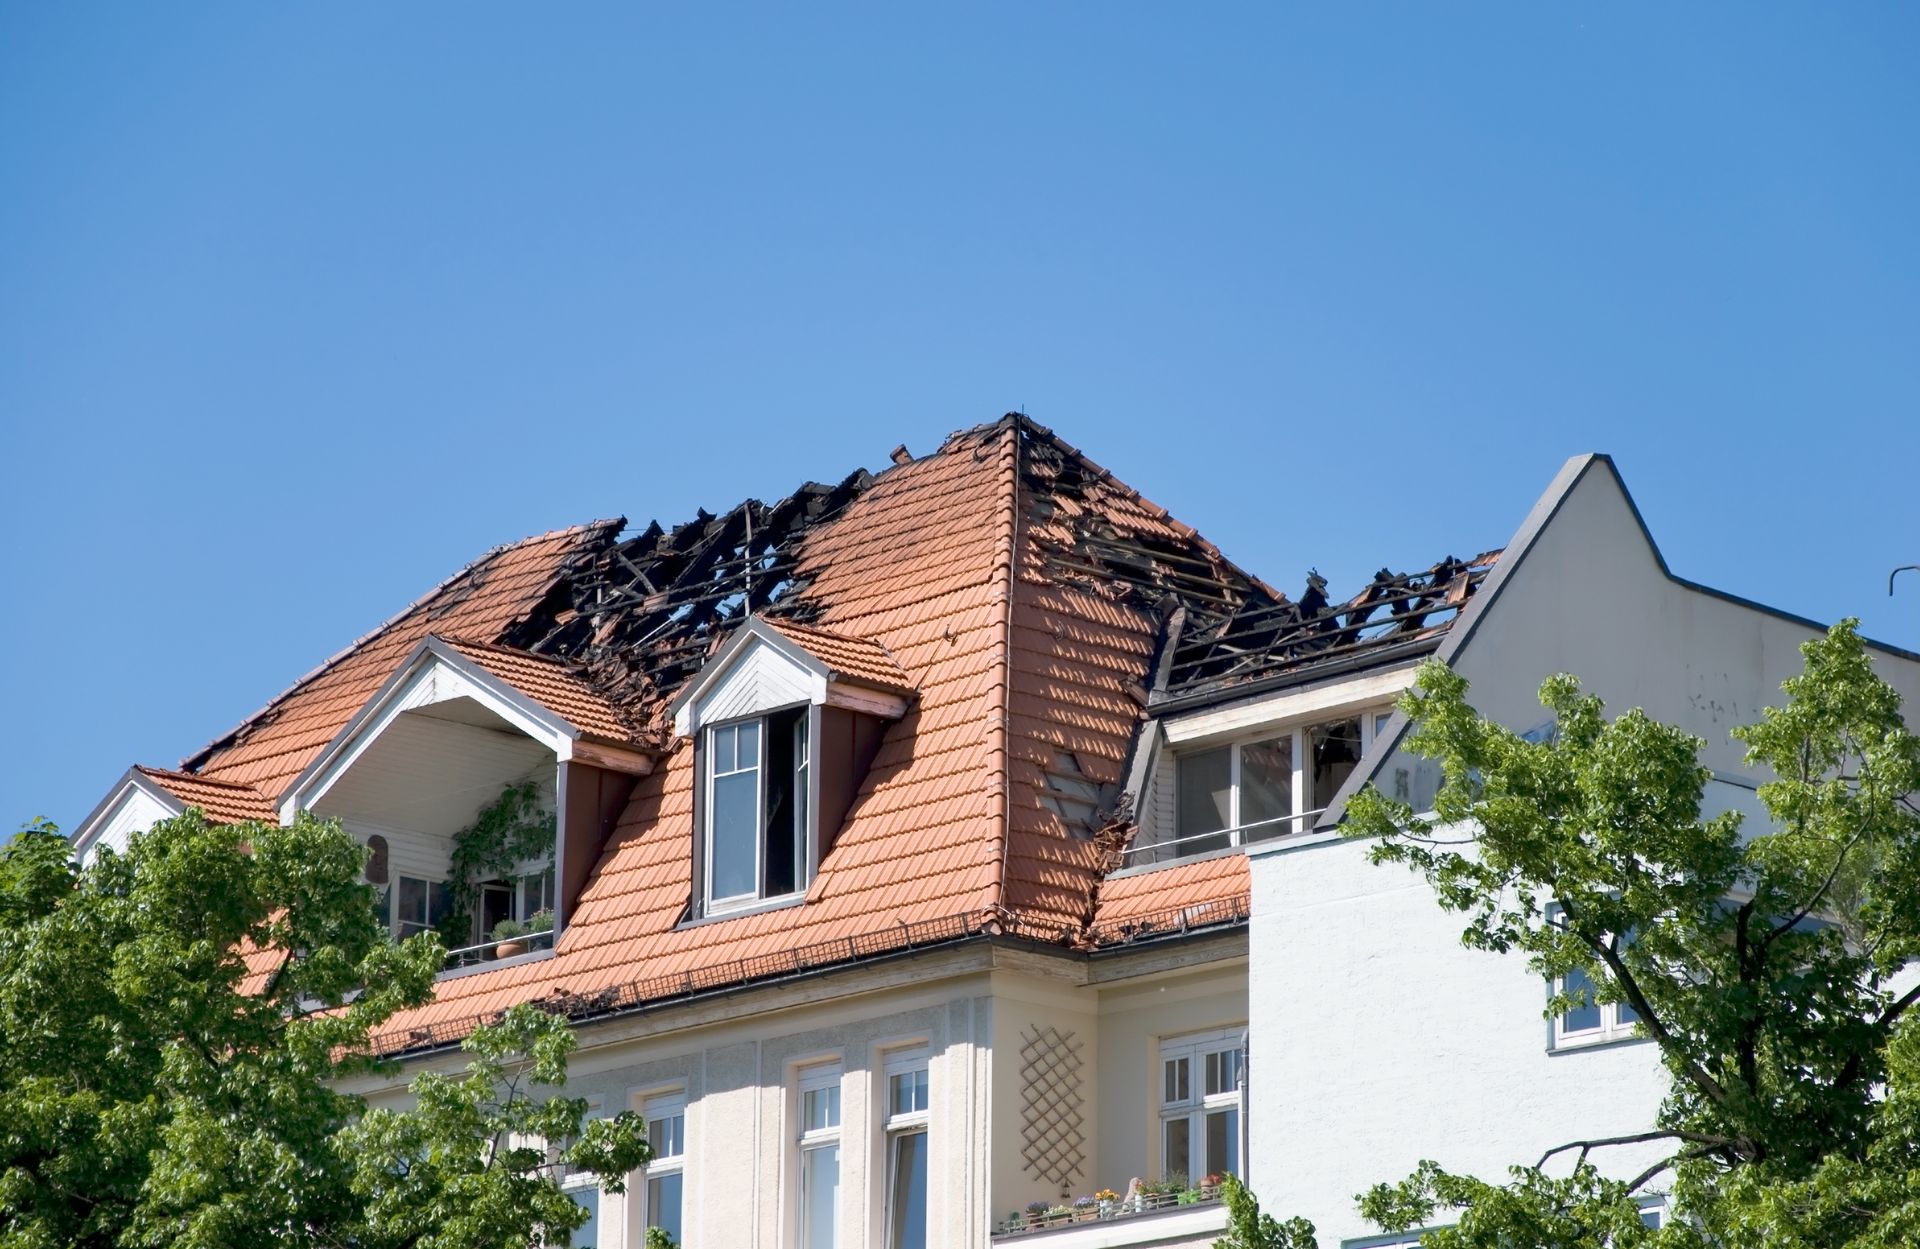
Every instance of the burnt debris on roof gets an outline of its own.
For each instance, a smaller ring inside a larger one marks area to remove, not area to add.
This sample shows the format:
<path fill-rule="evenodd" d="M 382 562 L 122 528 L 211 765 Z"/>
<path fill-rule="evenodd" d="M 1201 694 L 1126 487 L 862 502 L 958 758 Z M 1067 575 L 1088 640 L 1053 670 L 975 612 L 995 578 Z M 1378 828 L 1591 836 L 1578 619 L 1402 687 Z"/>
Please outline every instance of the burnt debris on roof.
<path fill-rule="evenodd" d="M 1297 603 L 1280 597 L 1251 596 L 1222 610 L 1188 602 L 1169 614 L 1168 633 L 1152 696 L 1155 702 L 1236 689 L 1250 682 L 1341 663 L 1370 664 L 1432 651 L 1493 567 L 1500 553 L 1492 550 L 1465 560 L 1450 556 L 1422 571 L 1397 573 L 1382 568 L 1362 590 L 1344 603 L 1330 603 L 1324 578 L 1310 570 L 1306 591 Z"/>
<path fill-rule="evenodd" d="M 833 486 L 809 482 L 772 506 L 750 498 L 720 516 L 701 510 L 695 519 L 666 530 L 656 521 L 639 534 L 601 549 L 580 552 L 566 567 L 547 603 L 501 640 L 507 645 L 584 664 L 595 684 L 629 707 L 658 704 L 696 673 L 714 645 L 746 617 L 775 607 L 803 619 L 809 614 L 799 597 L 806 587 L 793 576 L 801 538 L 839 515 L 866 490 L 873 478 L 862 468 Z"/>

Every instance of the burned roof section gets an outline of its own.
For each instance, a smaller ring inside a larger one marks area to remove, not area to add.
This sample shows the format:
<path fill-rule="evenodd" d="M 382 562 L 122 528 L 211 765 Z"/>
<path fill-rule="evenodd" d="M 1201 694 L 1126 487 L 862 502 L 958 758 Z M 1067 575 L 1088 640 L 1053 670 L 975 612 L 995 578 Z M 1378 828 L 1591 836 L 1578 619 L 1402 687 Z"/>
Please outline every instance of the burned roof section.
<path fill-rule="evenodd" d="M 1171 610 L 1151 700 L 1156 703 L 1237 691 L 1251 683 L 1327 669 L 1368 666 L 1431 652 L 1492 570 L 1501 552 L 1494 550 L 1464 560 L 1450 556 L 1422 571 L 1398 573 L 1382 568 L 1360 592 L 1340 604 L 1327 600 L 1325 579 L 1310 570 L 1306 590 L 1297 603 L 1282 596 L 1251 596 L 1223 610 L 1202 602 L 1184 601 Z"/>
<path fill-rule="evenodd" d="M 627 708 L 659 707 L 698 670 L 712 649 L 749 615 L 778 609 L 781 615 L 805 621 L 812 615 L 803 599 L 805 584 L 794 575 L 801 538 L 840 515 L 873 481 L 863 468 L 833 486 L 809 482 L 772 506 L 751 498 L 721 515 L 700 511 L 694 519 L 665 530 L 656 520 L 638 535 L 601 549 L 579 552 L 556 583 L 552 610 L 536 613 L 502 640 L 510 646 L 583 664 L 594 683 Z"/>

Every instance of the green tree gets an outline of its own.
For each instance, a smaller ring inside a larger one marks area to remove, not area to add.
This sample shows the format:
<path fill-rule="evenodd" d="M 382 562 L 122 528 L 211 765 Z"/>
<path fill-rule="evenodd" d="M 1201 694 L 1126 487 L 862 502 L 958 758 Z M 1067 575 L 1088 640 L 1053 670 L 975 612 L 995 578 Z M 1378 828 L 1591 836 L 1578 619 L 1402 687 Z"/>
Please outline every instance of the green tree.
<path fill-rule="evenodd" d="M 1214 1242 L 1214 1249 L 1318 1249 L 1314 1226 L 1309 1220 L 1294 1218 L 1282 1223 L 1271 1215 L 1262 1213 L 1258 1201 L 1237 1177 L 1228 1174 L 1224 1181 L 1222 1193 L 1228 1214 L 1226 1233 Z"/>
<path fill-rule="evenodd" d="M 1804 645 L 1805 670 L 1785 683 L 1786 702 L 1736 733 L 1749 763 L 1772 777 L 1759 791 L 1769 826 L 1748 829 L 1736 813 L 1703 818 L 1703 741 L 1634 710 L 1614 718 L 1570 676 L 1551 677 L 1540 690 L 1555 726 L 1547 741 L 1529 741 L 1473 711 L 1463 678 L 1431 662 L 1401 705 L 1416 724 L 1410 748 L 1442 763 L 1444 781 L 1430 820 L 1369 787 L 1349 806 L 1347 835 L 1373 838 L 1373 861 L 1407 866 L 1429 882 L 1441 907 L 1465 917 L 1462 942 L 1478 951 L 1522 953 L 1540 977 L 1586 973 L 1600 1001 L 1629 1004 L 1663 1060 L 1671 1090 L 1645 1134 L 1570 1143 L 1492 1183 L 1449 1173 L 1436 1164 L 1363 1195 L 1362 1213 L 1393 1231 L 1454 1219 L 1424 1242 L 1439 1249 L 1504 1245 L 1573 1246 L 1671 1244 L 1871 1246 L 1920 1243 L 1920 1072 L 1910 1011 L 1920 994 L 1903 976 L 1920 950 L 1920 744 L 1902 721 L 1899 695 L 1877 675 L 1851 620 Z M 1612 1181 L 1590 1162 L 1615 1145 L 1665 1143 L 1663 1160 L 1637 1177 Z M 1640 1226 L 1635 1196 L 1664 1174 L 1681 1217 L 1655 1235 Z M 1571 1175 L 1549 1174 L 1560 1155 L 1576 1159 Z M 1547 1007 L 1554 1014 L 1576 1003 L 1563 994 Z"/>
<path fill-rule="evenodd" d="M 290 826 L 213 826 L 192 810 L 75 869 L 66 840 L 45 821 L 30 825 L 0 852 L 0 1249 L 167 1246 L 183 1249 L 280 1245 L 523 1247 L 538 1234 L 560 1243 L 586 1216 L 560 1189 L 558 1169 L 571 1165 L 598 1174 L 610 1189 L 648 1154 L 636 1116 L 583 1124 L 584 1103 L 533 1091 L 562 1084 L 572 1038 L 564 1022 L 524 1008 L 470 1037 L 467 1077 L 419 1076 L 409 1111 L 373 1110 L 339 1088 L 343 1078 L 395 1070 L 375 1057 L 370 1035 L 398 1011 L 427 1001 L 444 953 L 432 935 L 391 943 L 360 878 L 364 850 L 335 824 L 303 817 Z"/>

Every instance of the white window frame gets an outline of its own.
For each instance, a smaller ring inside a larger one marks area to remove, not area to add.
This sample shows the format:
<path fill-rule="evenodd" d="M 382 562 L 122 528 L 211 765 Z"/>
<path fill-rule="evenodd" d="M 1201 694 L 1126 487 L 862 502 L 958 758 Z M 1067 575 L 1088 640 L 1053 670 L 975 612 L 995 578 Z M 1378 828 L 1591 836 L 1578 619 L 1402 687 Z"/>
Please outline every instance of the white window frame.
<path fill-rule="evenodd" d="M 841 1227 L 841 1185 L 837 1174 L 834 1189 L 835 1207 L 833 1211 L 834 1245 L 816 1245 L 810 1239 L 807 1174 L 809 1152 L 831 1148 L 838 1152 L 836 1170 L 844 1170 L 845 1154 L 842 1145 L 842 1067 L 838 1061 L 810 1064 L 798 1069 L 795 1082 L 795 1120 L 796 1126 L 795 1177 L 796 1249 L 837 1249 Z M 807 1116 L 809 1096 L 831 1094 L 832 1122 L 816 1128 L 808 1125 Z"/>
<path fill-rule="evenodd" d="M 810 882 L 814 824 L 813 761 L 817 731 L 817 709 L 803 703 L 702 725 L 700 732 L 700 816 L 702 884 L 701 897 L 704 914 L 724 914 L 804 895 Z M 802 708 L 794 723 L 792 792 L 801 805 L 796 814 L 801 826 L 795 830 L 795 888 L 785 894 L 766 894 L 765 820 L 767 807 L 768 745 L 772 718 Z M 713 835 L 714 785 L 719 777 L 745 774 L 749 769 L 756 775 L 754 821 L 754 886 L 748 893 L 716 897 L 713 892 L 715 839 Z M 735 767 L 723 773 L 715 771 L 715 733 L 749 724 L 757 725 L 756 763 L 752 769 Z"/>
<path fill-rule="evenodd" d="M 1244 1116 L 1248 1113 L 1237 1077 L 1227 1090 L 1209 1094 L 1205 1088 L 1206 1056 L 1233 1052 L 1236 1072 L 1243 1073 L 1246 1059 L 1244 1048 L 1245 1026 L 1163 1038 L 1158 1048 L 1153 1083 L 1158 1109 L 1158 1139 L 1156 1149 L 1161 1177 L 1168 1175 L 1167 1124 L 1182 1119 L 1187 1121 L 1189 1168 L 1206 1149 L 1206 1117 L 1211 1113 L 1230 1109 L 1238 1113 L 1232 1147 L 1237 1154 L 1245 1134 Z M 1169 1098 L 1166 1089 L 1169 1064 L 1187 1061 L 1187 1096 Z M 1228 1169 L 1205 1157 L 1205 1169 L 1187 1174 L 1189 1182 L 1197 1185 L 1206 1174 Z M 1238 1158 L 1232 1173 L 1244 1173 L 1244 1158 Z"/>
<path fill-rule="evenodd" d="M 576 1194 L 591 1191 L 593 1195 L 592 1202 L 593 1225 L 597 1230 L 593 1245 L 600 1246 L 605 1240 L 605 1226 L 608 1212 L 600 1178 L 592 1173 L 583 1171 L 575 1172 L 570 1171 L 561 1181 L 561 1189 L 571 1197 Z"/>
<path fill-rule="evenodd" d="M 1620 1011 L 1633 1009 L 1624 1002 L 1595 1003 L 1600 1021 L 1598 1026 L 1592 1028 L 1568 1029 L 1566 1014 L 1556 1014 L 1552 1021 L 1552 1038 L 1555 1049 L 1576 1048 L 1639 1038 L 1635 1020 L 1623 1018 Z M 1565 977 L 1554 977 L 1552 990 L 1556 996 L 1567 991 Z"/>
<path fill-rule="evenodd" d="M 438 930 L 433 917 L 433 900 L 435 890 L 447 888 L 447 881 L 391 872 L 390 895 L 390 932 L 397 941 L 416 934 L 404 932 L 402 927 L 415 924 L 415 932 L 428 932 Z M 403 887 L 404 881 L 412 881 L 424 884 L 427 922 L 423 925 L 401 914 Z"/>
<path fill-rule="evenodd" d="M 1571 1029 L 1566 1026 L 1567 1016 L 1563 1013 L 1556 1013 L 1551 1019 L 1550 1042 L 1553 1049 L 1572 1049 L 1646 1038 L 1636 1031 L 1637 1020 L 1624 1018 L 1621 1011 L 1633 1011 L 1629 1004 L 1616 1002 L 1596 1003 L 1599 1019 L 1598 1027 Z M 1567 992 L 1566 976 L 1555 976 L 1551 982 L 1551 994 L 1556 997 Z M 1548 922 L 1555 922 L 1560 912 L 1556 903 L 1548 907 Z"/>
<path fill-rule="evenodd" d="M 630 1244 L 637 1246 L 643 1242 L 647 1229 L 656 1225 L 651 1199 L 651 1180 L 677 1174 L 681 1179 L 681 1219 L 683 1232 L 688 1205 L 686 1187 L 686 1130 L 687 1100 L 684 1090 L 675 1089 L 647 1095 L 640 1099 L 639 1113 L 647 1126 L 649 1141 L 656 1151 L 641 1172 L 629 1182 L 629 1204 L 634 1212 L 628 1239 Z M 653 1139 L 652 1123 L 679 1119 L 680 1125 L 674 1143 L 678 1150 L 670 1154 L 659 1152 L 661 1144 Z"/>
<path fill-rule="evenodd" d="M 1320 796 L 1320 807 L 1308 807 L 1312 772 L 1307 748 L 1311 731 L 1318 727 L 1358 719 L 1361 736 L 1360 763 L 1367 760 L 1394 707 L 1373 705 L 1329 717 L 1322 712 L 1291 723 L 1282 722 L 1235 734 L 1229 738 L 1187 743 L 1174 750 L 1175 765 L 1170 776 L 1174 787 L 1172 837 L 1142 846 L 1177 846 L 1182 842 L 1226 836 L 1230 847 L 1240 847 L 1254 840 L 1306 831 L 1306 820 L 1324 811 L 1333 794 Z M 1179 825 L 1179 759 L 1226 748 L 1229 758 L 1229 818 L 1226 828 L 1205 833 L 1182 834 Z M 1241 807 L 1242 748 L 1278 739 L 1289 736 L 1292 766 L 1290 813 L 1249 827 L 1244 824 Z"/>
<path fill-rule="evenodd" d="M 885 1157 L 881 1178 L 885 1186 L 880 1206 L 884 1222 L 883 1242 L 887 1249 L 896 1249 L 893 1201 L 896 1189 L 897 1148 L 900 1138 L 910 1135 L 922 1136 L 920 1149 L 927 1150 L 931 1099 L 930 1052 L 924 1046 L 894 1051 L 888 1054 L 883 1064 L 883 1141 Z M 896 1102 L 896 1081 L 908 1081 L 912 1104 L 904 1111 L 898 1109 Z M 931 1170 L 929 1165 L 928 1178 L 931 1188 Z"/>

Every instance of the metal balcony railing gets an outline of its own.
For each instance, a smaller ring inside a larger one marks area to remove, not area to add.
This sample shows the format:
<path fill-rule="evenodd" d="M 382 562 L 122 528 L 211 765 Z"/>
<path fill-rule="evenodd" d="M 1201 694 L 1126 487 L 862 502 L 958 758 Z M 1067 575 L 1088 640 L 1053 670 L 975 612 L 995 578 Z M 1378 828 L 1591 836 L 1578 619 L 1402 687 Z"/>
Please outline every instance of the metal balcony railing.
<path fill-rule="evenodd" d="M 1124 853 L 1123 866 L 1129 867 L 1176 861 L 1216 851 L 1239 847 L 1254 842 L 1311 830 L 1315 819 L 1326 811 L 1322 808 L 1290 815 L 1199 833 L 1131 845 Z"/>
<path fill-rule="evenodd" d="M 502 939 L 490 940 L 470 946 L 448 950 L 446 957 L 446 968 L 451 969 L 475 966 L 500 959 L 534 951 L 552 949 L 555 934 L 548 930 Z"/>

